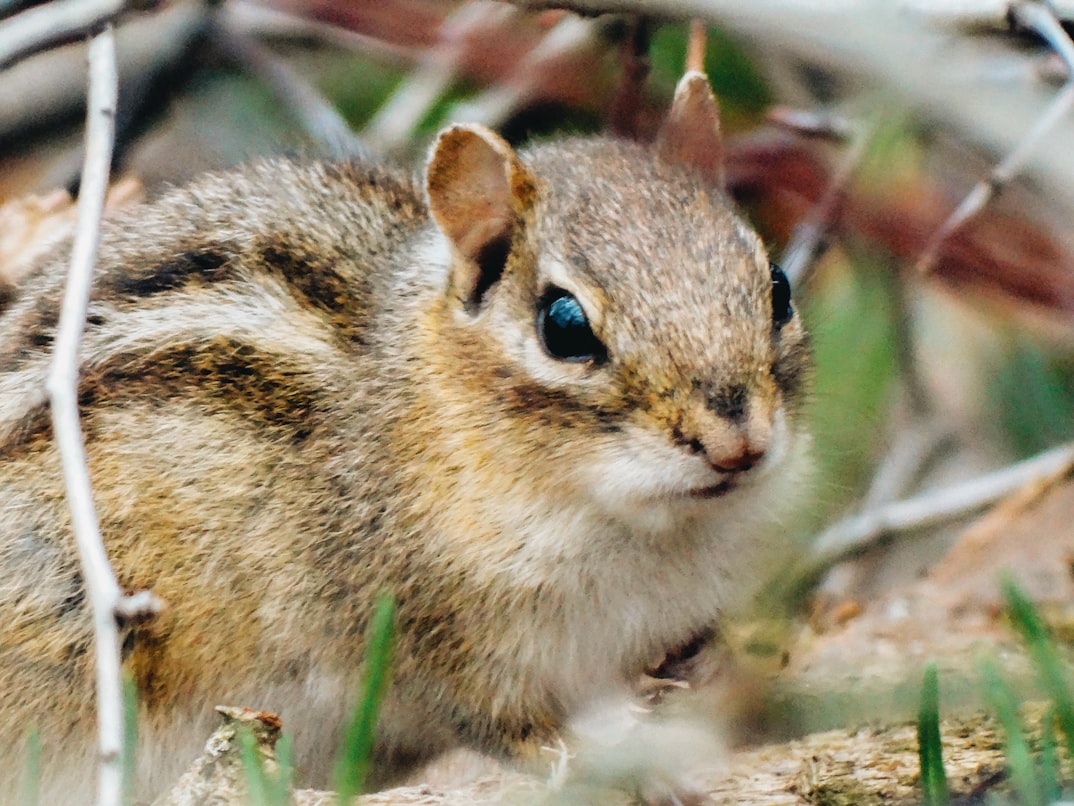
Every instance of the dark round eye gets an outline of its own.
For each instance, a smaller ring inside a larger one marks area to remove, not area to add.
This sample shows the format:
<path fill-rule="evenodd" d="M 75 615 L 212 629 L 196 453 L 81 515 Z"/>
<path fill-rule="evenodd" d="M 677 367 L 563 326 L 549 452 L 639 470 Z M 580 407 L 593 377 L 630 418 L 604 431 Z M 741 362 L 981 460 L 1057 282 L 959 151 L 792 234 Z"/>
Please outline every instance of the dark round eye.
<path fill-rule="evenodd" d="M 562 289 L 551 289 L 539 302 L 537 316 L 537 328 L 540 339 L 547 353 L 556 359 L 572 362 L 600 361 L 607 357 L 606 349 L 593 332 L 584 311 L 576 298 Z"/>
<path fill-rule="evenodd" d="M 770 263 L 772 286 L 772 301 L 773 323 L 776 327 L 780 327 L 788 322 L 793 317 L 794 311 L 791 301 L 791 287 L 788 279 L 782 270 L 774 263 Z"/>

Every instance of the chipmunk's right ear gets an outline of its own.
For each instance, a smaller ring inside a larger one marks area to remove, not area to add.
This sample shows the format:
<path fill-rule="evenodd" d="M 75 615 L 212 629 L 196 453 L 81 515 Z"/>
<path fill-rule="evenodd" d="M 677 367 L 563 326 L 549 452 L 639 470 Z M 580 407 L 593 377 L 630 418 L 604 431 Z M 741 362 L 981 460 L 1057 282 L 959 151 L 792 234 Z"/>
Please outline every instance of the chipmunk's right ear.
<path fill-rule="evenodd" d="M 471 310 L 479 306 L 483 296 L 501 277 L 508 257 L 513 236 L 525 212 L 532 206 L 536 191 L 536 182 L 506 141 L 487 128 L 477 125 L 455 125 L 440 133 L 426 169 L 426 187 L 431 212 L 436 224 L 451 243 L 457 255 L 450 280 L 452 292 Z"/>
<path fill-rule="evenodd" d="M 725 188 L 724 150 L 721 135 L 718 105 L 708 80 L 704 74 L 690 69 L 678 83 L 670 110 L 658 134 L 656 148 L 658 155 L 668 163 L 685 165 L 701 173 L 707 180 L 721 188 Z"/>

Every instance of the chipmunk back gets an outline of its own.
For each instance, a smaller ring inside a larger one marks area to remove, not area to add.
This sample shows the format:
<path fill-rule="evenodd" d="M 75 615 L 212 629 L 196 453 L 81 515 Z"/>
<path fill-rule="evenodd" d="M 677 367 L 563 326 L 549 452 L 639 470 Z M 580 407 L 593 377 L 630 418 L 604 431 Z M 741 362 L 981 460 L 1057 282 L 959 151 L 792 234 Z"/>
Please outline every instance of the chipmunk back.
<path fill-rule="evenodd" d="M 323 783 L 352 697 L 372 601 L 384 589 L 398 601 L 396 664 L 379 731 L 383 776 L 461 743 L 507 759 L 531 759 L 586 706 L 709 627 L 749 586 L 743 581 L 762 525 L 792 492 L 806 443 L 800 414 L 809 370 L 808 346 L 783 277 L 721 192 L 714 101 L 703 77 L 687 75 L 656 148 L 603 139 L 557 141 L 518 154 L 482 127 L 453 127 L 440 135 L 421 183 L 402 173 L 370 166 L 272 161 L 202 178 L 106 226 L 81 365 L 80 404 L 102 532 L 120 583 L 127 590 L 151 589 L 168 603 L 165 613 L 128 634 L 124 659 L 139 688 L 143 786 L 158 790 L 195 754 L 219 702 L 279 711 L 309 782 Z M 0 731 L 6 747 L 20 747 L 30 725 L 40 729 L 48 792 L 88 785 L 93 744 L 92 636 L 43 390 L 67 259 L 62 251 L 37 267 L 0 318 Z"/>

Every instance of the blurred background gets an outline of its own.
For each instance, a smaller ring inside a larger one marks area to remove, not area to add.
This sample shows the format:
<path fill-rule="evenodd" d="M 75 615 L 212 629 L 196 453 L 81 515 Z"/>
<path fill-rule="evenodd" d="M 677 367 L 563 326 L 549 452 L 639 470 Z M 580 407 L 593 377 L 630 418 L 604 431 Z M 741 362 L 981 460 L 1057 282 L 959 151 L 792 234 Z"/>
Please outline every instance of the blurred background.
<path fill-rule="evenodd" d="M 124 204 L 199 173 L 265 154 L 390 158 L 419 168 L 431 136 L 451 120 L 484 121 L 515 143 L 570 133 L 603 132 L 645 140 L 653 134 L 684 66 L 691 16 L 702 15 L 708 32 L 705 64 L 723 111 L 732 193 L 794 281 L 796 301 L 814 336 L 817 368 L 811 410 L 818 472 L 796 516 L 783 523 L 758 606 L 729 638 L 771 678 L 775 689 L 763 726 L 775 736 L 910 709 L 925 661 L 940 661 L 946 704 L 973 700 L 973 655 L 983 647 L 1008 647 L 996 579 L 1005 568 L 1014 572 L 1060 635 L 1074 635 L 1074 501 L 1065 457 L 1045 463 L 975 505 L 956 507 L 946 493 L 982 492 L 991 474 L 1074 439 L 1074 149 L 1069 38 L 1059 3 L 901 3 L 712 2 L 578 2 L 593 13 L 608 8 L 637 12 L 588 15 L 502 3 L 419 0 L 172 0 L 121 15 L 116 204 Z M 21 58 L 0 72 L 0 238 L 0 262 L 16 263 L 69 228 L 68 202 L 55 190 L 77 191 L 85 94 L 85 46 L 75 41 Z M 904 500 L 923 501 L 923 518 L 849 532 L 844 528 Z M 6 25 L 20 14 L 61 6 L 0 0 L 0 54 Z M 963 222 L 948 219 L 973 192 L 985 202 Z"/>

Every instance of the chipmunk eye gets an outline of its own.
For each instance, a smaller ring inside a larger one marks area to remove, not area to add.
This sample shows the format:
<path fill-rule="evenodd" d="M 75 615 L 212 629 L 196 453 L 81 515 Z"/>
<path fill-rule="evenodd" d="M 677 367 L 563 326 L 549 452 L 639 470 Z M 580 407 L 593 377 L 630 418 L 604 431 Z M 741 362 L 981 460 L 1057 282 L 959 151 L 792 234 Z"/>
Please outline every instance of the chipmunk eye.
<path fill-rule="evenodd" d="M 791 302 L 791 289 L 789 281 L 784 272 L 774 263 L 770 263 L 772 286 L 772 301 L 773 323 L 777 328 L 783 326 L 793 317 L 794 311 Z"/>
<path fill-rule="evenodd" d="M 582 306 L 574 296 L 561 289 L 553 289 L 546 293 L 539 304 L 536 323 L 539 337 L 546 352 L 554 358 L 570 362 L 603 361 L 607 355 L 606 349 L 593 332 Z"/>

